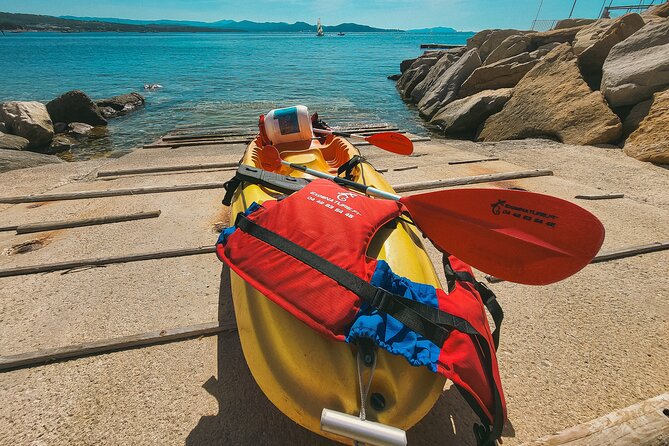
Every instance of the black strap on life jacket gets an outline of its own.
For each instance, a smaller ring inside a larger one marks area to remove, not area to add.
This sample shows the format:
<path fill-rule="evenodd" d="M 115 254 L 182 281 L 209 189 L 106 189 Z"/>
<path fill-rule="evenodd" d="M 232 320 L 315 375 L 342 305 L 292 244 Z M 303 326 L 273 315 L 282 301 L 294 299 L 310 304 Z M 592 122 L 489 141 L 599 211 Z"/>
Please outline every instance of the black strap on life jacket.
<path fill-rule="evenodd" d="M 359 277 L 285 238 L 259 225 L 240 213 L 237 217 L 235 224 L 242 231 L 276 248 L 327 276 L 358 296 L 364 301 L 376 309 L 382 312 L 392 316 L 412 330 L 424 336 L 441 348 L 451 329 L 455 329 L 464 333 L 475 335 L 480 335 L 476 329 L 466 320 L 425 304 L 391 293 L 381 288 L 376 287 Z"/>
<path fill-rule="evenodd" d="M 495 328 L 492 334 L 495 350 L 498 349 L 502 323 L 504 316 L 503 309 L 499 303 L 495 294 L 488 286 L 483 283 L 476 280 L 473 275 L 466 271 L 456 271 L 452 268 L 447 255 L 443 252 L 442 262 L 448 285 L 449 292 L 454 289 L 456 281 L 467 282 L 473 285 L 481 297 L 482 300 L 493 320 Z"/>

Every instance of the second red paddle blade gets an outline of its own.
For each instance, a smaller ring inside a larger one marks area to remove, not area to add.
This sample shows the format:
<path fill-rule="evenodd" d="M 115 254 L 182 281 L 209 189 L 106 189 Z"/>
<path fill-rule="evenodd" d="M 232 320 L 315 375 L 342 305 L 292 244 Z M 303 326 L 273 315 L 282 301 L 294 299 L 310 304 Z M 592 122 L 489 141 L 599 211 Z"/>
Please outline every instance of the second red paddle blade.
<path fill-rule="evenodd" d="M 587 265 L 600 249 L 604 239 L 604 229 L 600 221 L 588 211 L 570 202 L 551 196 L 529 192 L 499 189 L 460 189 L 427 193 L 405 197 L 401 199 L 418 227 L 439 247 L 484 272 L 512 282 L 536 285 L 549 284 L 569 277 Z"/>
<path fill-rule="evenodd" d="M 394 132 L 382 132 L 380 133 L 376 133 L 365 138 L 366 141 L 373 145 L 390 152 L 402 155 L 410 155 L 413 151 L 413 143 L 409 138 L 402 134 Z"/>

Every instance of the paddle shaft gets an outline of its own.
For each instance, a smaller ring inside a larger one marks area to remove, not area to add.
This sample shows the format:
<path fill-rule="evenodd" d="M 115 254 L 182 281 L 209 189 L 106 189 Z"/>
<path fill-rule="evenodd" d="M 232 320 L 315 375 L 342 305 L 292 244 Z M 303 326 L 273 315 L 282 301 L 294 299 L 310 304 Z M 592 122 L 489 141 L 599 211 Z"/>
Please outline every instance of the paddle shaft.
<path fill-rule="evenodd" d="M 350 133 L 342 132 L 336 132 L 336 131 L 313 128 L 313 132 L 316 133 L 327 134 L 331 134 L 335 136 L 339 136 L 344 137 L 351 138 L 366 139 L 367 137 Z"/>
<path fill-rule="evenodd" d="M 318 171 L 299 164 L 295 164 L 282 160 L 281 161 L 282 164 L 296 170 L 299 170 L 319 178 L 328 179 L 333 181 L 336 183 L 364 193 L 392 200 L 399 201 L 401 197 L 397 195 L 380 190 L 370 186 L 365 185 L 343 178 Z"/>

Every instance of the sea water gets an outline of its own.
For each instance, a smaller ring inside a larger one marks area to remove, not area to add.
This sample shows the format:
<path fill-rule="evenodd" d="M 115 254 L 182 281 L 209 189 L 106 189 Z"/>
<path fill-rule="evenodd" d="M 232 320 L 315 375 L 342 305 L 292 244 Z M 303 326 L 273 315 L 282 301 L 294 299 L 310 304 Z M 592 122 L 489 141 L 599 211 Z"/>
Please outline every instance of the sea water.
<path fill-rule="evenodd" d="M 80 89 L 96 100 L 137 90 L 146 97 L 146 108 L 110 121 L 107 136 L 72 150 L 68 157 L 75 159 L 117 155 L 152 141 L 179 126 L 253 127 L 261 114 L 275 108 L 298 104 L 306 105 L 331 125 L 389 122 L 416 133 L 425 132 L 415 111 L 402 101 L 388 75 L 399 72 L 399 61 L 421 55 L 420 43 L 462 44 L 473 34 L 349 33 L 344 36 L 328 35 L 318 38 L 310 33 L 278 33 L 264 34 L 242 33 L 86 33 L 72 34 L 50 33 L 8 33 L 0 38 L 0 101 L 17 100 L 34 100 L 46 102 L 69 90 Z M 144 84 L 161 84 L 163 88 L 153 91 L 143 91 Z"/>

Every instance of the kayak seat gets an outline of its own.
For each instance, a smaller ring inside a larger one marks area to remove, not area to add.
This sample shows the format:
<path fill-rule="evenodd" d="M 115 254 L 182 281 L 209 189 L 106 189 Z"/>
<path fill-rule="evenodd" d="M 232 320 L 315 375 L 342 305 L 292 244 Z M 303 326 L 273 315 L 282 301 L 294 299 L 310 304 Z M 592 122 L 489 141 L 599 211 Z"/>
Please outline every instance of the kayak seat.
<path fill-rule="evenodd" d="M 292 163 L 304 165 L 310 168 L 330 173 L 336 175 L 339 167 L 349 161 L 353 156 L 358 154 L 356 150 L 339 137 L 327 137 L 325 144 L 321 144 L 316 141 L 312 142 L 309 147 L 305 147 L 304 144 L 298 143 L 281 144 L 276 146 L 281 155 L 281 158 Z M 260 138 L 256 138 L 250 147 L 251 159 L 256 167 L 263 168 L 263 161 L 261 153 L 262 142 Z M 279 170 L 282 174 L 289 175 L 291 170 L 284 167 Z"/>

